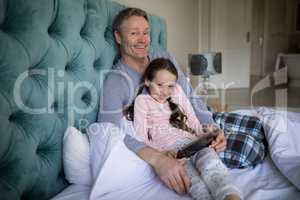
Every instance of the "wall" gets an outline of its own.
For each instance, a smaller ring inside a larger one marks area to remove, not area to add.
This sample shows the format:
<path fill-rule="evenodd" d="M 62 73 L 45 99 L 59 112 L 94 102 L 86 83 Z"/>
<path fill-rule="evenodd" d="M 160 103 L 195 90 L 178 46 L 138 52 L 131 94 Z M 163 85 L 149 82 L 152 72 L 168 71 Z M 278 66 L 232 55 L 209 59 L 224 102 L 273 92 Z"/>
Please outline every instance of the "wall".
<path fill-rule="evenodd" d="M 299 4 L 300 4 L 300 0 L 288 0 L 287 10 L 288 16 L 288 23 L 289 41 L 289 52 L 294 53 L 300 53 L 300 31 L 295 32 L 296 18 L 296 5 Z"/>
<path fill-rule="evenodd" d="M 133 0 L 113 0 L 116 2 L 129 6 L 137 7 L 141 8 L 150 13 L 161 17 L 165 19 L 167 24 L 167 38 L 168 50 L 174 55 L 181 66 L 185 71 L 187 67 L 188 59 L 187 55 L 190 53 L 196 53 L 198 50 L 198 0 Z"/>
<path fill-rule="evenodd" d="M 184 70 L 187 71 L 187 55 L 190 53 L 206 52 L 212 50 L 215 50 L 218 45 L 214 42 L 214 49 L 212 49 L 210 43 L 212 35 L 210 32 L 211 27 L 215 32 L 220 30 L 224 31 L 228 31 L 225 24 L 230 25 L 240 31 L 244 30 L 245 23 L 233 24 L 228 21 L 221 26 L 218 25 L 223 22 L 218 20 L 213 27 L 209 24 L 209 15 L 213 14 L 219 18 L 217 20 L 221 18 L 216 11 L 219 12 L 214 9 L 212 14 L 208 4 L 211 0 L 140 0 L 115 0 L 115 1 L 125 5 L 139 7 L 153 14 L 160 16 L 166 20 L 167 26 L 168 50 L 173 53 Z M 218 88 L 222 88 L 222 83 L 227 84 L 235 81 L 235 84 L 230 87 L 238 88 L 249 88 L 249 83 L 250 71 L 249 66 L 249 62 L 250 47 L 248 52 L 237 50 L 234 52 L 228 48 L 234 47 L 232 42 L 230 47 L 227 45 L 223 45 L 220 50 L 227 50 L 223 56 L 223 74 L 212 76 L 211 80 Z M 199 83 L 199 77 L 190 77 L 194 87 Z M 222 42 L 216 33 L 215 37 L 211 40 L 216 41 L 226 43 L 227 38 L 222 38 Z M 225 0 L 215 0 L 212 2 L 218 2 L 220 6 Z M 235 36 L 232 34 L 226 34 L 232 40 Z M 238 35 L 245 38 L 246 29 L 242 36 L 239 31 Z M 230 13 L 230 7 L 227 7 L 226 14 Z M 232 0 L 228 2 L 234 3 Z M 220 27 L 216 31 L 216 27 Z M 244 14 L 241 11 L 240 14 Z M 236 71 L 239 75 L 237 76 Z M 249 25 L 247 21 L 247 26 Z"/>
<path fill-rule="evenodd" d="M 222 88 L 226 85 L 230 85 L 230 88 L 248 88 L 250 81 L 250 43 L 247 39 L 247 34 L 251 29 L 251 0 L 199 0 L 199 22 L 200 26 L 199 31 L 199 52 L 203 52 L 218 51 L 222 52 L 222 67 L 223 69 L 222 74 L 212 76 L 210 80 L 217 88 Z"/>
<path fill-rule="evenodd" d="M 265 0 L 265 9 L 264 32 L 264 36 L 263 71 L 263 75 L 270 74 L 268 73 L 274 72 L 276 62 L 277 54 L 283 52 L 288 52 L 288 43 L 289 39 L 288 35 L 288 31 L 287 4 L 288 0 L 276 0 L 275 4 L 273 0 Z"/>

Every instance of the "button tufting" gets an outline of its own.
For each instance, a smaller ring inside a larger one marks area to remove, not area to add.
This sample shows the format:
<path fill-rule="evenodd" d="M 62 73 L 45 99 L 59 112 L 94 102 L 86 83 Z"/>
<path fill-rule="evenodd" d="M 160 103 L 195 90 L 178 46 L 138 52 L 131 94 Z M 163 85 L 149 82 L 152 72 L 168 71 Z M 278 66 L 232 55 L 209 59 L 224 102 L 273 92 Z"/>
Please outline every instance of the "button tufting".
<path fill-rule="evenodd" d="M 55 31 L 54 31 L 52 26 L 50 26 L 47 31 L 49 36 L 52 37 L 54 37 L 55 33 Z"/>
<path fill-rule="evenodd" d="M 69 71 L 71 69 L 70 65 L 66 65 L 65 67 L 65 71 Z"/>
<path fill-rule="evenodd" d="M 84 28 L 83 27 L 80 31 L 80 35 L 83 39 L 86 35 L 86 33 Z"/>
<path fill-rule="evenodd" d="M 6 1 L 1 1 L 0 4 L 0 29 L 2 29 L 2 25 L 5 20 L 6 14 Z"/>
<path fill-rule="evenodd" d="M 18 120 L 22 119 L 21 115 L 22 116 L 20 112 L 18 111 L 19 112 L 15 112 L 11 114 L 8 118 L 9 122 L 12 122 L 17 123 Z"/>
<path fill-rule="evenodd" d="M 1 25 L 0 23 L 0 30 L 2 30 L 2 32 L 7 33 L 13 33 L 12 29 L 11 31 L 9 25 L 7 22 L 8 21 L 4 21 Z"/>
<path fill-rule="evenodd" d="M 43 142 L 42 142 L 39 144 L 38 145 L 36 149 L 36 154 L 40 157 L 44 157 L 45 159 L 46 155 L 48 157 L 50 152 L 52 153 L 56 150 L 56 146 L 55 144 L 51 144 Z M 48 142 L 50 141 L 45 141 Z"/>
<path fill-rule="evenodd" d="M 105 29 L 104 36 L 105 41 L 112 46 L 116 45 L 115 44 L 114 39 L 112 32 L 112 28 L 109 26 L 108 25 Z"/>
<path fill-rule="evenodd" d="M 15 116 L 16 115 L 12 114 L 8 117 L 8 120 L 9 122 L 13 122 L 15 120 Z"/>
<path fill-rule="evenodd" d="M 39 145 L 36 150 L 36 154 L 39 155 L 41 154 L 42 150 L 42 149 Z"/>
<path fill-rule="evenodd" d="M 100 58 L 96 60 L 95 60 L 93 64 L 94 69 L 98 70 L 101 69 L 102 61 Z"/>
<path fill-rule="evenodd" d="M 105 36 L 103 37 L 108 38 L 112 36 L 112 27 L 108 26 L 105 28 L 104 35 Z"/>
<path fill-rule="evenodd" d="M 82 101 L 88 105 L 92 104 L 91 103 L 91 95 L 90 91 L 88 91 L 85 93 L 84 94 L 81 99 Z"/>
<path fill-rule="evenodd" d="M 54 110 L 52 111 L 57 112 L 58 110 L 58 105 L 59 105 L 57 101 L 55 101 L 51 106 L 51 110 Z"/>
<path fill-rule="evenodd" d="M 50 35 L 52 34 L 51 27 L 48 27 L 47 31 L 49 36 Z"/>
<path fill-rule="evenodd" d="M 36 151 L 36 155 L 40 158 L 46 158 L 46 155 L 48 151 L 47 147 L 45 147 L 45 146 L 41 144 L 37 147 Z"/>

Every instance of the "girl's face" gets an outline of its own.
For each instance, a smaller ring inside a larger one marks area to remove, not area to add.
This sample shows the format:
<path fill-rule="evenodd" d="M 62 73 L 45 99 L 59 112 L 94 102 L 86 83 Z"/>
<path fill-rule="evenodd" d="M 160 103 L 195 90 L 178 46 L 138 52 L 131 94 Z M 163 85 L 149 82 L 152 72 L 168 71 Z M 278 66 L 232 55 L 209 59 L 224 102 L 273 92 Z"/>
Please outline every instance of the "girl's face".
<path fill-rule="evenodd" d="M 155 75 L 153 80 L 152 81 L 146 80 L 145 83 L 149 90 L 150 95 L 157 101 L 161 103 L 164 103 L 173 93 L 175 88 L 177 77 L 173 74 L 166 70 L 159 70 Z"/>

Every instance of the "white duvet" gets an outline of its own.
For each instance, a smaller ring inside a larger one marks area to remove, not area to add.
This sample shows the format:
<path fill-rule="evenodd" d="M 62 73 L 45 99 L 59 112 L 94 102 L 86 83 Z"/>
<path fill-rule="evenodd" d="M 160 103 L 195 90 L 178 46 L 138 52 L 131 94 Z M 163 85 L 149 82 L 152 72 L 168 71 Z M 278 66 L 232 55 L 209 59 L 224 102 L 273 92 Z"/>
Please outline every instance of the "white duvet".
<path fill-rule="evenodd" d="M 187 196 L 183 197 L 178 195 L 164 186 L 158 179 L 150 166 L 138 157 L 126 147 L 122 140 L 118 140 L 113 146 L 109 155 L 96 178 L 90 194 L 90 200 L 120 200 L 118 199 L 127 200 L 149 200 L 160 199 L 164 200 L 168 199 L 177 200 L 186 200 L 191 199 Z M 94 147 L 92 145 L 91 149 L 98 148 L 102 141 L 97 139 L 98 134 L 92 137 L 98 142 L 91 143 Z M 92 171 L 98 171 L 99 165 L 92 165 Z M 91 154 L 91 160 L 99 159 L 98 155 Z M 99 137 L 103 137 L 100 134 Z"/>
<path fill-rule="evenodd" d="M 126 147 L 123 142 L 124 132 L 118 129 L 111 130 L 112 125 L 102 125 L 102 129 L 95 132 L 90 138 L 90 153 L 92 173 L 94 183 L 93 187 L 79 186 L 71 186 L 54 198 L 56 200 L 83 200 L 87 199 L 94 200 L 152 200 L 156 199 L 169 200 L 187 200 L 192 198 L 185 196 L 179 196 L 161 183 L 149 165 L 142 160 L 129 150 Z M 235 169 L 230 171 L 234 181 L 240 188 L 243 193 L 245 200 L 300 200 L 300 191 L 295 187 L 288 180 L 278 169 L 270 157 L 268 156 L 264 162 L 252 168 L 242 169 Z M 133 130 L 127 127 L 126 132 Z M 300 123 L 299 125 L 296 130 L 300 130 Z M 106 140 L 109 142 L 102 143 Z"/>

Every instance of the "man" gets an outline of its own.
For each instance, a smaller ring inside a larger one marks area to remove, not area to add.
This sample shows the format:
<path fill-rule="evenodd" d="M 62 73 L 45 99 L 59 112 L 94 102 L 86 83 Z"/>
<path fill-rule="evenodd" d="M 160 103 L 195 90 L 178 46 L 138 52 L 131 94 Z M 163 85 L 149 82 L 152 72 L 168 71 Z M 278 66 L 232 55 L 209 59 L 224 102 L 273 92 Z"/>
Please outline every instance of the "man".
<path fill-rule="evenodd" d="M 158 50 L 154 52 L 149 52 L 150 38 L 150 30 L 147 15 L 144 11 L 136 8 L 129 8 L 120 12 L 116 17 L 113 24 L 114 37 L 119 49 L 120 56 L 113 68 L 113 71 L 108 74 L 104 82 L 102 99 L 100 101 L 100 109 L 98 121 L 103 122 L 111 122 L 120 125 L 123 114 L 123 109 L 129 106 L 135 96 L 135 92 L 139 85 L 142 75 L 150 61 L 158 57 L 163 57 L 170 58 L 176 66 L 179 73 L 178 82 L 184 90 L 186 94 L 190 99 L 198 119 L 203 124 L 210 124 L 214 123 L 211 114 L 207 109 L 205 105 L 200 98 L 194 95 L 191 87 L 174 58 L 170 56 L 167 52 L 162 52 Z M 124 140 L 127 147 L 133 151 L 141 158 L 150 164 L 163 182 L 170 188 L 180 194 L 186 193 L 190 185 L 190 181 L 184 167 L 181 162 L 151 148 L 127 135 Z M 211 147 L 218 151 L 222 150 L 226 147 L 226 142 L 223 131 L 219 130 L 219 135 L 212 144 Z"/>

